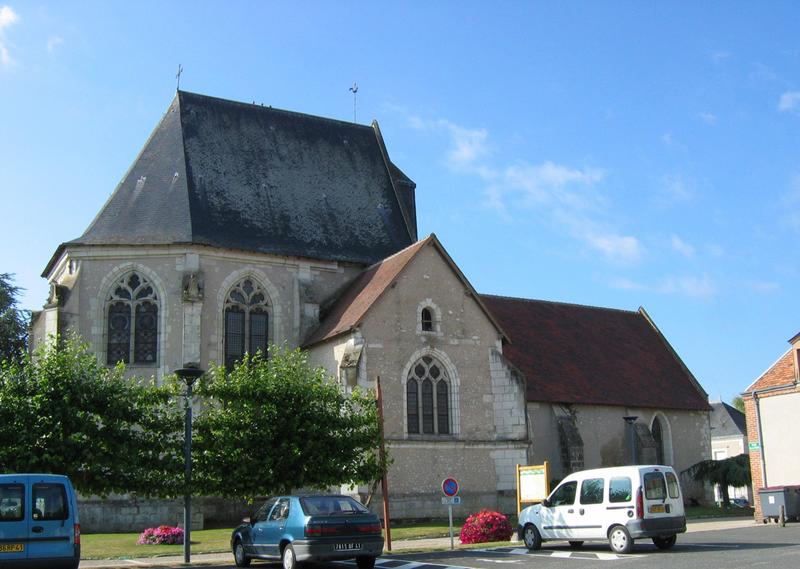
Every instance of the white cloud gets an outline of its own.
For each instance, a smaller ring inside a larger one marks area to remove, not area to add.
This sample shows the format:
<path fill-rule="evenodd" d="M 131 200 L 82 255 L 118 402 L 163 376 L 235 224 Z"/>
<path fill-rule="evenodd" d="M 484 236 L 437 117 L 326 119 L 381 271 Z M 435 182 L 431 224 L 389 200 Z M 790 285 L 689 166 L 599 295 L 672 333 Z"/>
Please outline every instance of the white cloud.
<path fill-rule="evenodd" d="M 706 275 L 701 278 L 697 277 L 688 276 L 686 277 L 671 277 L 662 282 L 656 289 L 659 292 L 666 294 L 680 294 L 696 298 L 710 298 L 714 296 L 717 291 L 712 281 Z"/>
<path fill-rule="evenodd" d="M 682 277 L 669 277 L 663 280 L 658 284 L 653 286 L 640 283 L 624 277 L 614 278 L 608 281 L 608 285 L 612 288 L 631 291 L 647 291 L 661 294 L 680 295 L 701 299 L 709 299 L 716 295 L 717 289 L 712 280 L 706 276 L 701 277 L 686 276 Z"/>
<path fill-rule="evenodd" d="M 662 183 L 662 188 L 656 201 L 660 206 L 671 206 L 675 204 L 688 202 L 694 200 L 694 195 L 687 185 L 683 178 L 679 176 L 664 176 Z"/>
<path fill-rule="evenodd" d="M 53 53 L 56 48 L 63 43 L 63 39 L 59 36 L 54 36 L 49 38 L 46 45 L 48 53 Z"/>
<path fill-rule="evenodd" d="M 444 131 L 449 135 L 451 147 L 447 155 L 447 162 L 450 167 L 456 170 L 462 170 L 473 171 L 478 160 L 488 153 L 487 143 L 488 133 L 485 129 L 470 129 L 462 127 L 444 119 L 429 121 L 416 116 L 410 116 L 409 123 L 412 127 L 418 130 Z M 482 174 L 487 174 L 485 168 Z"/>
<path fill-rule="evenodd" d="M 780 112 L 789 112 L 797 114 L 800 113 L 800 91 L 790 91 L 782 94 L 779 100 L 778 108 Z"/>
<path fill-rule="evenodd" d="M 482 206 L 511 222 L 519 211 L 535 209 L 543 220 L 547 220 L 606 259 L 616 263 L 630 263 L 639 260 L 645 249 L 636 237 L 621 234 L 612 227 L 607 227 L 599 219 L 604 209 L 604 198 L 595 186 L 605 179 L 605 173 L 596 167 L 577 168 L 547 160 L 537 164 L 521 161 L 502 166 L 495 166 L 490 161 L 489 132 L 485 129 L 465 128 L 444 119 L 428 120 L 415 116 L 408 116 L 408 125 L 416 130 L 446 134 L 450 143 L 445 155 L 447 165 L 456 172 L 476 176 L 486 184 Z"/>
<path fill-rule="evenodd" d="M 547 204 L 555 203 L 575 209 L 584 209 L 598 200 L 595 194 L 588 194 L 584 191 L 604 178 L 603 172 L 593 169 L 576 169 L 546 161 L 537 165 L 523 163 L 507 167 L 504 174 L 505 181 L 510 189 L 522 192 L 528 205 Z"/>
<path fill-rule="evenodd" d="M 717 117 L 715 114 L 708 112 L 701 112 L 696 116 L 705 123 L 711 126 L 715 125 L 717 122 Z"/>
<path fill-rule="evenodd" d="M 14 24 L 19 20 L 19 16 L 15 13 L 11 7 L 7 5 L 0 6 L 0 67 L 10 67 L 15 63 L 9 52 L 8 48 L 4 39 L 4 30 Z"/>
<path fill-rule="evenodd" d="M 749 281 L 744 283 L 745 287 L 759 293 L 766 294 L 770 294 L 776 292 L 781 289 L 778 283 L 767 281 Z"/>
<path fill-rule="evenodd" d="M 730 58 L 732 55 L 730 52 L 721 50 L 713 52 L 709 56 L 712 62 L 718 64 Z"/>
<path fill-rule="evenodd" d="M 639 240 L 632 236 L 619 235 L 611 233 L 603 234 L 587 233 L 585 237 L 586 241 L 591 247 L 604 255 L 608 260 L 619 263 L 632 263 L 638 261 L 644 253 L 644 249 Z"/>
<path fill-rule="evenodd" d="M 692 258 L 695 253 L 695 248 L 681 239 L 679 236 L 673 234 L 671 237 L 671 245 L 673 249 L 684 256 L 688 258 Z"/>
<path fill-rule="evenodd" d="M 18 21 L 19 17 L 13 10 L 9 5 L 3 5 L 0 9 L 0 30 L 9 26 Z"/>

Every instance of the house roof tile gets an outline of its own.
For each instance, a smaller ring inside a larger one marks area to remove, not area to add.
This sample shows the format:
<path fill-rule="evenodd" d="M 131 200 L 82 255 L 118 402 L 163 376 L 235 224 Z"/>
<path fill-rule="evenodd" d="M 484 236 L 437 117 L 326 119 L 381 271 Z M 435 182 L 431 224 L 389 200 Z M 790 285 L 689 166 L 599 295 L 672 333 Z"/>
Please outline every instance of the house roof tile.
<path fill-rule="evenodd" d="M 708 410 L 707 396 L 691 373 L 642 310 L 636 312 L 544 301 L 483 295 L 482 299 L 509 335 L 511 343 L 503 349 L 504 356 L 526 376 L 528 401 L 609 405 L 633 407 Z"/>

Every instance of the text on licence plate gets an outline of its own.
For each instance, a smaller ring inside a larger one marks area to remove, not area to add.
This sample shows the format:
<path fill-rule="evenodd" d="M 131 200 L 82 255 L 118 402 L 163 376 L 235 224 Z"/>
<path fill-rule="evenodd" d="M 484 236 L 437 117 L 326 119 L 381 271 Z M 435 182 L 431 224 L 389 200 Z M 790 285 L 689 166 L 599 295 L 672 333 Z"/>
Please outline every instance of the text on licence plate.
<path fill-rule="evenodd" d="M 24 552 L 24 544 L 20 543 L 11 543 L 9 544 L 0 544 L 0 552 Z"/>
<path fill-rule="evenodd" d="M 650 513 L 664 513 L 665 509 L 664 505 L 650 505 L 648 509 Z"/>
<path fill-rule="evenodd" d="M 363 546 L 359 543 L 338 543 L 334 545 L 334 550 L 341 551 L 356 550 L 360 550 Z"/>

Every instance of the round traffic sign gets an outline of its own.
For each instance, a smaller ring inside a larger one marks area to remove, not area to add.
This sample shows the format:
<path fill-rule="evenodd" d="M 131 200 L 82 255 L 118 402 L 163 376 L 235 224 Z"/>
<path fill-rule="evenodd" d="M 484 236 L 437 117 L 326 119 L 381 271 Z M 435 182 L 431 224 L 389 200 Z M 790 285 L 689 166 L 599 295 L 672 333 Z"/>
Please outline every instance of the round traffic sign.
<path fill-rule="evenodd" d="M 442 490 L 445 496 L 452 497 L 457 495 L 459 491 L 459 485 L 456 479 L 452 478 L 447 478 L 442 481 Z"/>

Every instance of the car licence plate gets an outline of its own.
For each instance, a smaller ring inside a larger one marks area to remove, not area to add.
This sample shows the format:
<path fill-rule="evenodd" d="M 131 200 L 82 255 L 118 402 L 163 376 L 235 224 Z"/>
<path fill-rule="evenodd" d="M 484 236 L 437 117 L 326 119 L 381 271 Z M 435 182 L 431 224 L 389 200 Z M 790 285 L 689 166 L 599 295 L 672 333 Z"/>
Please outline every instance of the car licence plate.
<path fill-rule="evenodd" d="M 20 543 L 8 543 L 6 544 L 0 544 L 0 553 L 11 552 L 24 552 L 24 544 Z"/>
<path fill-rule="evenodd" d="M 648 509 L 650 513 L 664 513 L 665 511 L 665 506 L 660 504 L 658 505 L 650 505 Z"/>
<path fill-rule="evenodd" d="M 343 551 L 360 550 L 363 546 L 359 543 L 338 543 L 334 545 L 334 550 L 339 551 Z"/>

